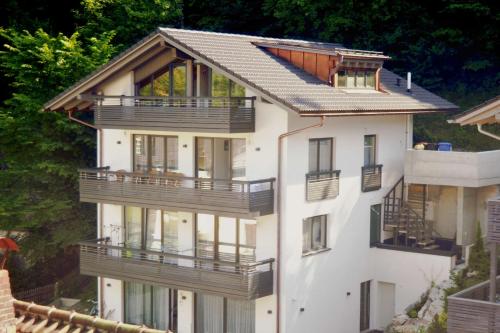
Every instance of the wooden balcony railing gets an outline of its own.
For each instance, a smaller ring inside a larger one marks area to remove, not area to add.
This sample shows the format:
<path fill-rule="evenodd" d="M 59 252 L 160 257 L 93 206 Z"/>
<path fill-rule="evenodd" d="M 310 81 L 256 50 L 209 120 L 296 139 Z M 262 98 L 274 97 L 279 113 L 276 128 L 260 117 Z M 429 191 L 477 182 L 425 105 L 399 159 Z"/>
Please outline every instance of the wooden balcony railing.
<path fill-rule="evenodd" d="M 306 200 L 310 201 L 328 199 L 337 197 L 339 193 L 339 180 L 340 170 L 334 170 L 332 171 L 318 172 L 310 173 L 306 174 Z"/>
<path fill-rule="evenodd" d="M 238 263 L 201 258 L 177 253 L 137 249 L 125 246 L 109 245 L 109 239 L 101 239 L 94 241 L 80 242 L 80 273 L 86 275 L 106 277 L 116 279 L 197 292 L 216 294 L 227 297 L 245 299 L 255 299 L 273 294 L 273 259 L 250 263 Z"/>
<path fill-rule="evenodd" d="M 80 200 L 84 202 L 104 203 L 181 211 L 250 218 L 274 213 L 274 178 L 250 181 L 243 181 L 187 177 L 180 175 L 168 175 L 111 171 L 106 168 L 99 169 L 80 169 Z"/>
<path fill-rule="evenodd" d="M 362 192 L 366 192 L 373 191 L 377 190 L 381 188 L 382 174 L 382 165 L 372 165 L 368 166 L 362 166 L 361 188 Z"/>
<path fill-rule="evenodd" d="M 119 129 L 164 130 L 219 133 L 247 133 L 255 131 L 255 109 L 254 105 L 255 97 L 168 97 L 146 96 L 117 96 L 81 95 L 82 99 L 93 101 L 93 108 L 95 112 L 95 125 L 100 128 Z"/>
<path fill-rule="evenodd" d="M 448 297 L 448 332 L 459 333 L 500 333 L 500 303 L 492 302 L 489 301 L 489 281 L 485 281 Z M 497 286 L 500 286 L 500 277 L 497 277 Z M 497 295 L 499 290 L 497 287 Z"/>

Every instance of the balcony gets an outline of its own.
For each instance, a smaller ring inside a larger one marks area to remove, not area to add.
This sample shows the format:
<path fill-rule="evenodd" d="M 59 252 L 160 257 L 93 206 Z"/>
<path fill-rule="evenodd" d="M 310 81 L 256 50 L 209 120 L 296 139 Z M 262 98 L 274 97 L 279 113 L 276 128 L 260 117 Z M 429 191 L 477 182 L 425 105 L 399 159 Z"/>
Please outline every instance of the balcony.
<path fill-rule="evenodd" d="M 362 166 L 361 188 L 362 192 L 376 191 L 381 188 L 382 169 L 382 165 L 372 165 L 368 166 Z"/>
<path fill-rule="evenodd" d="M 485 281 L 448 297 L 448 332 L 461 333 L 483 333 L 500 332 L 500 303 L 488 302 L 489 294 L 489 281 Z M 497 286 L 500 284 L 500 275 L 497 279 Z M 500 290 L 497 288 L 497 295 Z"/>
<path fill-rule="evenodd" d="M 81 95 L 82 99 L 93 101 L 93 108 L 95 112 L 95 124 L 98 128 L 111 129 L 123 129 L 197 132 L 220 133 L 249 133 L 255 131 L 255 110 L 254 105 L 255 97 L 166 97 L 144 96 L 109 96 Z"/>
<path fill-rule="evenodd" d="M 98 169 L 80 169 L 80 200 L 84 202 L 114 204 L 190 212 L 211 214 L 236 217 L 253 218 L 274 213 L 274 178 L 250 181 L 227 180 L 187 177 L 178 174 L 170 175 L 139 173 L 133 173 L 121 171 L 109 171 L 107 167 Z"/>
<path fill-rule="evenodd" d="M 337 197 L 339 193 L 339 180 L 340 170 L 333 170 L 335 171 L 318 172 L 310 173 L 306 174 L 306 200 L 309 201 L 328 199 Z"/>
<path fill-rule="evenodd" d="M 497 167 L 500 163 L 500 150 L 480 152 L 455 152 L 424 150 L 407 150 L 405 158 L 405 166 L 404 170 L 405 180 L 409 183 L 420 184 L 453 186 L 470 187 L 479 187 L 491 185 L 495 185 L 500 183 L 500 168 Z"/>
<path fill-rule="evenodd" d="M 80 270 L 81 274 L 104 277 L 153 285 L 157 285 L 175 289 L 214 294 L 222 296 L 249 300 L 271 295 L 273 291 L 273 259 L 250 263 L 238 263 L 198 258 L 187 255 L 157 251 L 135 249 L 130 247 L 109 245 L 107 239 L 80 243 Z"/>

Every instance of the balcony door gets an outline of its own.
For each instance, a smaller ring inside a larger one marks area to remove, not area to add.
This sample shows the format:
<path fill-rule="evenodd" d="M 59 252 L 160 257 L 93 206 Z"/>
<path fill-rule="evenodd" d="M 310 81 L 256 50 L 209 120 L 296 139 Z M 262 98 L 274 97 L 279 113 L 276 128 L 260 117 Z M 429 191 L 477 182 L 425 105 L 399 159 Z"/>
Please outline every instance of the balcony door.
<path fill-rule="evenodd" d="M 178 216 L 176 212 L 171 212 L 154 209 L 147 209 L 136 207 L 127 206 L 125 209 L 125 217 L 124 221 L 125 231 L 125 246 L 136 249 L 150 250 L 162 252 L 166 252 L 177 251 L 177 236 Z"/>
<path fill-rule="evenodd" d="M 245 262 L 251 262 L 255 261 L 256 234 L 256 220 L 251 220 L 217 216 L 206 214 L 197 214 L 196 219 L 196 254 L 198 258 L 214 259 L 214 260 L 228 263 Z M 233 269 L 232 266 L 226 266 L 223 264 L 216 267 L 220 269 Z"/>
<path fill-rule="evenodd" d="M 222 179 L 229 180 L 241 180 L 245 178 L 245 169 L 246 159 L 245 161 L 246 148 L 245 139 L 211 138 L 196 137 L 196 176 L 199 178 Z"/>

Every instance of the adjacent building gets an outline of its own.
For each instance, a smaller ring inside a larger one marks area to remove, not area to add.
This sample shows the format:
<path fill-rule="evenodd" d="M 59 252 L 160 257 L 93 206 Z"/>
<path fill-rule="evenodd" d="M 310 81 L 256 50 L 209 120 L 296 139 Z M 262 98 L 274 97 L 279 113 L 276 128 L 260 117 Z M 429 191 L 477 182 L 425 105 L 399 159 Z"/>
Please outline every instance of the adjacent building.
<path fill-rule="evenodd" d="M 98 240 L 81 242 L 81 273 L 98 277 L 100 312 L 106 318 L 182 333 L 259 332 L 362 332 L 385 327 L 396 313 L 404 312 L 435 281 L 446 279 L 456 262 L 465 258 L 476 221 L 485 222 L 485 200 L 498 192 L 500 170 L 487 167 L 500 161 L 500 152 L 473 153 L 412 150 L 413 114 L 451 112 L 458 107 L 383 68 L 389 57 L 379 52 L 348 49 L 338 44 L 161 28 L 47 103 L 46 110 L 67 112 L 73 120 L 76 111 L 93 110 L 98 134 L 98 168 L 80 170 L 80 199 L 98 205 Z"/>

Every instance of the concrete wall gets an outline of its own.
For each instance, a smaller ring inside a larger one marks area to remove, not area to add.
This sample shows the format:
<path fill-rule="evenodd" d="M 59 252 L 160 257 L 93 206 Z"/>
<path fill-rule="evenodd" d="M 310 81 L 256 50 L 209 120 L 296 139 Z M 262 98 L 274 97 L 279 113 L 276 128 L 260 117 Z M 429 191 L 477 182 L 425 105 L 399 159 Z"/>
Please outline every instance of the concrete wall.
<path fill-rule="evenodd" d="M 421 184 L 444 185 L 470 187 L 477 187 L 500 184 L 500 168 L 498 168 L 500 161 L 500 150 L 480 152 L 452 152 L 430 151 L 408 150 L 405 159 L 405 180 L 410 183 Z"/>
<path fill-rule="evenodd" d="M 449 279 L 450 272 L 454 267 L 455 257 L 450 257 L 375 248 L 372 248 L 369 255 L 372 286 L 378 286 L 378 282 L 390 283 L 395 285 L 395 313 L 398 314 L 404 313 L 408 307 L 418 301 L 421 295 L 428 290 L 433 282 L 437 283 Z M 381 317 L 379 311 L 385 311 L 375 306 L 371 310 L 372 317 L 374 320 L 372 328 L 384 329 L 387 326 L 388 322 L 380 322 L 379 318 Z M 377 292 L 384 292 L 375 288 L 372 299 L 372 305 L 376 303 L 380 296 Z"/>

